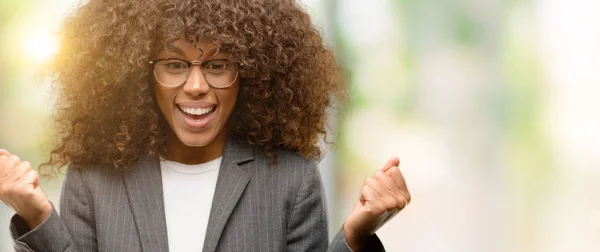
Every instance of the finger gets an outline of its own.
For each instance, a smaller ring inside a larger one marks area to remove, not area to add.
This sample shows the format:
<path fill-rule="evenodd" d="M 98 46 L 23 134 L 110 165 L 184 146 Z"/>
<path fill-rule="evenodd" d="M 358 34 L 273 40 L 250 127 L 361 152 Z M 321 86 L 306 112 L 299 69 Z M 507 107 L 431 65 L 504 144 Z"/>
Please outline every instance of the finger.
<path fill-rule="evenodd" d="M 395 183 L 397 187 L 401 190 L 406 190 L 407 192 L 407 186 L 404 178 L 398 167 L 394 167 L 385 172 Z"/>
<path fill-rule="evenodd" d="M 359 200 L 362 206 L 363 205 L 364 205 L 367 199 L 366 200 L 365 195 L 362 188 L 361 189 L 359 199 Z"/>
<path fill-rule="evenodd" d="M 409 191 L 400 191 L 401 194 L 402 192 L 402 196 L 404 199 L 404 205 L 399 209 L 403 209 L 410 204 L 411 199 L 412 201 L 412 196 L 411 196 Z"/>
<path fill-rule="evenodd" d="M 381 202 L 384 206 L 386 210 L 393 210 L 399 208 L 401 197 L 399 192 L 395 194 L 386 187 L 383 183 L 372 177 L 366 178 L 366 184 L 372 188 L 377 192 L 380 197 L 377 201 Z"/>
<path fill-rule="evenodd" d="M 382 197 L 387 193 L 389 193 L 389 190 L 381 183 L 375 178 L 373 177 L 369 177 L 365 179 L 365 184 L 372 187 L 380 196 L 381 197 Z"/>
<path fill-rule="evenodd" d="M 364 185 L 361 191 L 365 200 L 365 202 L 364 206 L 367 211 L 368 212 L 374 215 L 379 215 L 384 212 L 385 212 L 385 207 L 384 207 L 382 202 L 377 200 L 381 197 L 380 196 L 373 188 L 367 185 Z"/>
<path fill-rule="evenodd" d="M 377 171 L 374 176 L 375 180 L 376 179 L 384 185 L 385 185 L 385 187 L 393 193 L 395 193 L 399 191 L 399 189 L 395 182 L 393 181 L 391 177 L 387 175 L 383 172 L 381 171 Z"/>
<path fill-rule="evenodd" d="M 400 209 L 404 208 L 407 205 L 408 201 L 408 197 L 405 196 L 409 193 L 404 193 L 396 184 L 390 177 L 382 172 L 378 172 L 375 174 L 375 178 L 386 186 L 391 192 L 393 196 L 397 203 L 397 208 Z"/>
<path fill-rule="evenodd" d="M 366 185 L 367 187 L 369 183 L 368 182 L 369 179 L 373 179 L 370 177 L 369 177 L 364 181 L 363 185 L 363 189 L 362 187 L 361 190 L 359 200 L 362 202 L 360 203 L 365 203 L 363 202 L 369 200 L 373 200 L 376 198 L 365 198 L 366 194 L 364 193 L 365 187 Z"/>
<path fill-rule="evenodd" d="M 398 208 L 401 210 L 407 207 L 411 200 L 411 196 L 409 192 L 405 192 L 401 191 L 402 196 L 403 200 L 403 203 L 401 203 L 402 205 Z"/>
<path fill-rule="evenodd" d="M 27 173 L 32 170 L 31 165 L 29 162 L 25 161 L 23 161 L 14 168 L 13 170 L 6 178 L 7 181 L 17 181 Z"/>
<path fill-rule="evenodd" d="M 399 169 L 400 168 L 394 167 L 386 172 L 386 176 L 387 174 L 395 183 L 398 187 L 400 192 L 402 193 L 402 198 L 403 196 L 405 200 L 406 198 L 406 203 L 402 208 L 406 207 L 407 204 L 411 202 L 411 195 L 407 187 L 406 182 L 402 174 Z"/>
<path fill-rule="evenodd" d="M 2 173 L 0 178 L 4 179 L 5 178 L 11 174 L 12 174 L 14 167 L 16 167 L 21 162 L 18 156 L 14 155 L 12 155 L 5 160 L 4 161 L 0 166 L 0 173 Z"/>
<path fill-rule="evenodd" d="M 8 160 L 10 156 L 2 155 L 0 155 L 0 170 L 4 167 L 4 163 Z"/>
<path fill-rule="evenodd" d="M 36 174 L 35 179 L 33 182 L 34 189 L 35 187 L 36 189 L 40 186 L 39 185 L 40 180 L 39 182 L 39 176 L 37 172 L 36 170 Z"/>
<path fill-rule="evenodd" d="M 397 157 L 392 157 L 385 163 L 381 170 L 385 172 L 386 171 L 391 168 L 395 166 L 399 166 L 400 162 L 399 158 Z"/>
<path fill-rule="evenodd" d="M 37 171 L 33 170 L 30 170 L 19 179 L 19 182 L 21 182 L 28 185 L 31 184 L 31 185 L 35 185 L 36 181 L 39 179 Z"/>
<path fill-rule="evenodd" d="M 365 201 L 374 201 L 382 197 L 370 186 L 366 183 L 365 183 L 361 189 L 361 199 L 363 199 Z"/>
<path fill-rule="evenodd" d="M 6 175 L 7 174 L 9 169 L 4 167 L 6 167 L 5 163 L 8 158 L 8 157 L 3 155 L 1 156 L 0 157 L 0 179 L 4 179 Z"/>
<path fill-rule="evenodd" d="M 0 149 L 0 156 L 11 156 L 11 155 L 8 151 L 4 149 Z"/>

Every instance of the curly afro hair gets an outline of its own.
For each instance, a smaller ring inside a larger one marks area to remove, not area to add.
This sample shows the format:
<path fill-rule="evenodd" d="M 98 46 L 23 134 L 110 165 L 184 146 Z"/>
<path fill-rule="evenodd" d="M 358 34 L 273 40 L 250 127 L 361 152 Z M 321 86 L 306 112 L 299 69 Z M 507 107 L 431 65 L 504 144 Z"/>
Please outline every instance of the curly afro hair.
<path fill-rule="evenodd" d="M 274 159 L 278 149 L 293 151 L 311 159 L 320 159 L 319 139 L 325 135 L 326 109 L 336 97 L 342 97 L 344 92 L 340 69 L 335 60 L 332 50 L 325 46 L 319 31 L 314 27 L 309 16 L 295 0 L 91 0 L 66 19 L 61 34 L 62 39 L 60 51 L 48 69 L 57 94 L 56 111 L 56 134 L 49 160 L 40 167 L 63 167 L 70 163 L 86 165 L 108 165 L 118 169 L 126 169 L 144 155 L 156 156 L 166 154 L 166 134 L 169 128 L 155 102 L 151 83 L 152 69 L 147 62 L 157 53 L 180 38 L 190 41 L 208 41 L 216 43 L 242 65 L 240 72 L 240 94 L 234 114 L 235 118 L 233 132 L 262 149 Z"/>

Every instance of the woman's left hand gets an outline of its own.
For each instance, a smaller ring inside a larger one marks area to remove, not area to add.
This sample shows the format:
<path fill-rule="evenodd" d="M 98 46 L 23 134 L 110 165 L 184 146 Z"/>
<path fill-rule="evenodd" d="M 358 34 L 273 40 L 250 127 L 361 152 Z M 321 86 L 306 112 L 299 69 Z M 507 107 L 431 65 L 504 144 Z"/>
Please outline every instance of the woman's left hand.
<path fill-rule="evenodd" d="M 369 237 L 389 220 L 407 206 L 411 199 L 403 176 L 398 167 L 400 160 L 396 157 L 392 157 L 386 164 L 371 177 L 366 178 L 360 193 L 360 198 L 344 224 L 344 231 L 348 243 L 353 251 L 359 251 L 366 242 Z"/>

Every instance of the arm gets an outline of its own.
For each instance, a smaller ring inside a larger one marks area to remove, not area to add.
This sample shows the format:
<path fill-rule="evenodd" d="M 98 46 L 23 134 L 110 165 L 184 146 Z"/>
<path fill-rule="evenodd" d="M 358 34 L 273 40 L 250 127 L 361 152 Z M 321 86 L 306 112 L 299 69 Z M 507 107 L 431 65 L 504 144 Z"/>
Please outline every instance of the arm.
<path fill-rule="evenodd" d="M 311 251 L 344 252 L 353 252 L 347 241 L 347 238 L 343 229 L 340 230 L 328 247 L 328 225 L 323 186 L 316 164 L 310 162 L 303 177 L 303 179 L 297 194 L 288 225 L 287 240 L 287 246 L 286 251 Z M 383 246 L 375 234 L 372 234 L 362 246 L 364 251 L 385 252 Z"/>
<path fill-rule="evenodd" d="M 39 225 L 33 229 L 30 229 L 26 221 L 16 213 L 12 218 L 10 224 L 10 232 L 13 239 L 14 248 L 16 252 L 29 252 L 36 251 L 61 252 L 63 251 L 72 252 L 76 251 L 71 247 L 72 243 L 69 235 L 53 205 L 53 209 L 50 215 Z"/>
<path fill-rule="evenodd" d="M 92 210 L 80 171 L 69 169 L 63 183 L 61 194 L 61 215 L 59 216 L 54 207 L 51 214 L 37 227 L 30 229 L 24 220 L 19 215 L 15 215 L 11 221 L 11 227 L 10 231 L 14 241 L 16 251 L 45 251 L 54 252 L 97 251 L 95 225 Z"/>
<path fill-rule="evenodd" d="M 287 244 L 286 251 L 326 251 L 328 246 L 328 229 L 327 214 L 324 205 L 324 194 L 323 187 L 320 176 L 315 163 L 311 161 L 307 161 L 309 167 L 303 168 L 305 169 L 300 186 L 296 195 L 287 228 Z"/>

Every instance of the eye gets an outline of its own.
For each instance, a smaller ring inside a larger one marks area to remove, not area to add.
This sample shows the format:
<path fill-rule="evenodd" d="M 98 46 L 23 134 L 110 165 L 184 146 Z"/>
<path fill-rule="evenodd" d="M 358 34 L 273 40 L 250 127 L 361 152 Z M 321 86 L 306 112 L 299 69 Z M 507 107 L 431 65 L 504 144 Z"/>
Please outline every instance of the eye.
<path fill-rule="evenodd" d="M 173 72 L 177 72 L 184 71 L 187 69 L 187 65 L 185 62 L 177 60 L 170 60 L 166 62 L 165 63 L 165 64 L 168 70 Z"/>
<path fill-rule="evenodd" d="M 207 72 L 214 73 L 219 73 L 224 72 L 228 68 L 230 64 L 229 61 L 225 60 L 212 60 L 214 61 L 209 61 L 205 63 L 203 67 Z"/>

